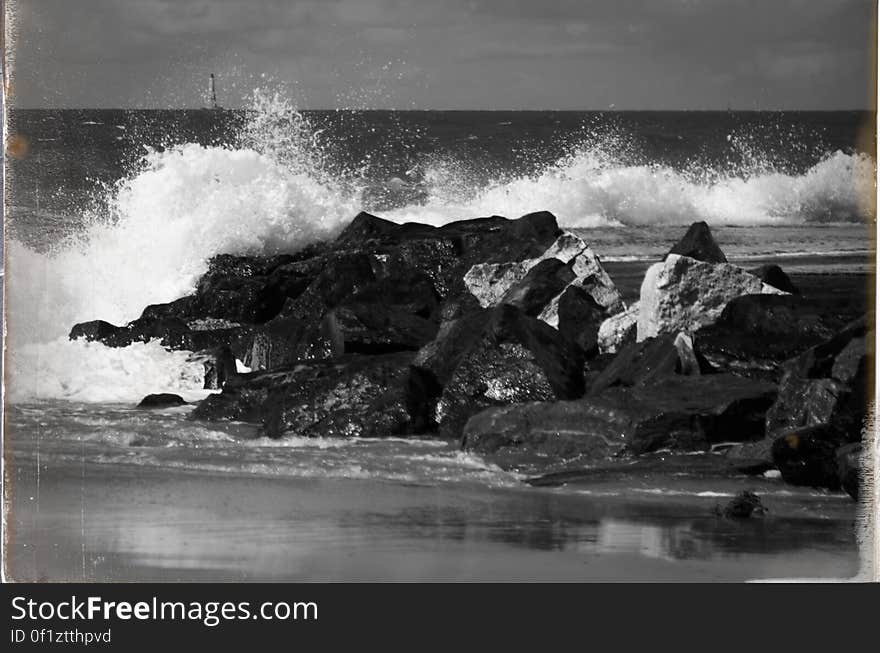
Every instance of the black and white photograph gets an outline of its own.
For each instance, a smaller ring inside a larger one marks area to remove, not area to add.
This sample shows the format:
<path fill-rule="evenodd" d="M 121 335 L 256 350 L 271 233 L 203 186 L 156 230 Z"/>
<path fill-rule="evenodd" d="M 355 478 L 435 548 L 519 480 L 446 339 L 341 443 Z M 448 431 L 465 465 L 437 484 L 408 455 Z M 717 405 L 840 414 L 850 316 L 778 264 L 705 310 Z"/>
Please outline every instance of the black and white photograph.
<path fill-rule="evenodd" d="M 708 582 L 877 580 L 875 386 L 877 2 L 864 0 L 7 0 L 4 9 L 4 355 L 3 360 L 4 578 L 13 583 L 286 582 Z"/>

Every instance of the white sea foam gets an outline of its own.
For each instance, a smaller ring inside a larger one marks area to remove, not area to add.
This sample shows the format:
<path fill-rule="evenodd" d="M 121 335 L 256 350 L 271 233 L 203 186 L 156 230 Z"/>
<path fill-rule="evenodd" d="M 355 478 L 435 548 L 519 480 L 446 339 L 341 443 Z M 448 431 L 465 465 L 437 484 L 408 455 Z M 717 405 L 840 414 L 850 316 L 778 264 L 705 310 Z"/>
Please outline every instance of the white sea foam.
<path fill-rule="evenodd" d="M 835 152 L 799 176 L 760 168 L 752 173 L 723 174 L 712 170 L 700 176 L 657 165 L 629 165 L 616 161 L 606 150 L 591 148 L 567 157 L 536 175 L 490 183 L 463 196 L 464 181 L 456 174 L 454 166 L 440 165 L 426 174 L 430 195 L 424 205 L 404 207 L 387 212 L 386 217 L 400 222 L 417 221 L 439 224 L 464 217 L 495 214 L 515 217 L 531 211 L 548 210 L 554 213 L 562 224 L 569 227 L 684 225 L 699 219 L 716 225 L 795 224 L 818 222 L 849 222 L 874 219 L 873 201 L 876 172 L 873 160 L 866 155 Z"/>

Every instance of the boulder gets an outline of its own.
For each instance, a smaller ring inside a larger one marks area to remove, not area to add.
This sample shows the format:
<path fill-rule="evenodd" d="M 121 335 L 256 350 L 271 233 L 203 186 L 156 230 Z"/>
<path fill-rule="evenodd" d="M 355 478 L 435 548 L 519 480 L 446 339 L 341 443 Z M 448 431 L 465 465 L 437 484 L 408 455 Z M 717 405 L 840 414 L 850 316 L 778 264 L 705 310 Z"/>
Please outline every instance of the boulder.
<path fill-rule="evenodd" d="M 683 451 L 708 450 L 713 443 L 752 440 L 763 437 L 763 415 L 775 396 L 775 386 L 731 375 L 673 376 L 659 385 L 609 388 L 599 394 L 572 401 L 533 402 L 490 408 L 472 417 L 464 427 L 463 448 L 493 455 L 493 460 L 506 467 L 535 463 L 536 457 L 543 457 L 545 466 L 558 463 L 554 456 L 572 457 L 584 463 L 625 452 L 637 455 L 660 450 Z"/>
<path fill-rule="evenodd" d="M 523 278 L 512 285 L 501 298 L 498 302 L 515 306 L 527 315 L 538 316 L 552 299 L 561 293 L 576 276 L 570 266 L 556 258 L 549 258 L 541 261 L 529 270 Z"/>
<path fill-rule="evenodd" d="M 576 285 L 570 285 L 559 296 L 555 304 L 557 309 L 556 320 L 556 326 L 561 335 L 579 346 L 588 358 L 596 356 L 599 352 L 598 340 L 600 327 L 607 315 L 607 311 L 584 289 Z"/>
<path fill-rule="evenodd" d="M 155 409 L 173 407 L 188 404 L 185 400 L 178 395 L 169 393 L 159 393 L 145 396 L 136 407 L 144 409 Z"/>
<path fill-rule="evenodd" d="M 684 330 L 694 331 L 705 325 L 713 323 L 720 315 L 728 302 L 741 295 L 760 293 L 781 293 L 743 269 L 726 263 L 707 263 L 688 257 L 670 253 L 663 262 L 652 265 L 647 271 L 641 287 L 637 328 L 637 341 L 660 334 Z"/>
<path fill-rule="evenodd" d="M 707 263 L 727 263 L 727 259 L 715 240 L 707 223 L 703 221 L 693 223 L 681 240 L 673 246 L 664 259 L 672 254 L 687 257 Z"/>
<path fill-rule="evenodd" d="M 627 344 L 636 342 L 638 317 L 639 313 L 639 303 L 637 302 L 621 312 L 606 319 L 600 324 L 597 336 L 597 341 L 600 353 L 614 353 Z"/>
<path fill-rule="evenodd" d="M 772 453 L 774 464 L 780 471 L 784 481 L 792 485 L 805 486 L 838 490 L 841 484 L 836 456 L 840 442 L 839 432 L 827 425 L 816 425 L 789 430 L 775 438 L 772 447 Z"/>
<path fill-rule="evenodd" d="M 684 332 L 673 335 L 669 334 L 648 339 L 639 343 L 633 343 L 623 348 L 593 381 L 590 388 L 590 394 L 597 394 L 609 387 L 642 385 L 656 382 L 673 375 L 698 375 L 713 372 L 712 368 L 702 356 L 694 350 L 692 339 Z"/>
<path fill-rule="evenodd" d="M 763 294 L 751 294 L 734 298 L 728 303 L 715 322 L 696 331 L 694 335 L 696 344 L 715 367 L 743 373 L 757 374 L 775 378 L 780 364 L 831 338 L 855 317 L 847 311 L 828 306 L 826 302 L 795 295 Z"/>
<path fill-rule="evenodd" d="M 439 426 L 444 433 L 457 437 L 470 416 L 486 407 L 533 400 L 568 399 L 582 396 L 584 392 L 583 357 L 579 349 L 560 335 L 555 329 L 509 305 L 503 305 L 491 310 L 481 310 L 442 324 L 435 340 L 421 349 L 414 360 L 411 384 L 411 408 L 414 420 L 432 427 Z"/>
<path fill-rule="evenodd" d="M 210 420 L 229 419 L 262 423 L 265 436 L 278 438 L 288 434 L 309 437 L 380 437 L 404 434 L 409 431 L 409 417 L 406 407 L 405 386 L 413 354 L 404 352 L 377 356 L 348 355 L 332 361 L 305 361 L 287 369 L 238 375 L 228 382 L 221 393 L 205 398 L 193 413 L 193 418 Z"/>
<path fill-rule="evenodd" d="M 782 269 L 779 265 L 773 264 L 768 264 L 748 271 L 759 278 L 763 282 L 786 293 L 797 295 L 800 293 L 786 273 Z"/>
<path fill-rule="evenodd" d="M 560 401 L 556 402 L 528 402 L 490 408 L 476 414 L 468 420 L 463 430 L 462 444 L 464 449 L 491 456 L 493 461 L 507 469 L 520 468 L 539 470 L 551 466 L 579 461 L 587 463 L 612 457 L 623 451 L 626 441 L 620 436 L 629 428 L 630 418 L 623 410 L 609 410 L 604 406 L 582 401 Z"/>
<path fill-rule="evenodd" d="M 725 459 L 731 467 L 744 474 L 751 475 L 761 475 L 770 470 L 775 468 L 773 461 L 772 448 L 774 440 L 770 437 L 755 441 L 737 444 L 729 448 L 724 454 Z"/>
<path fill-rule="evenodd" d="M 562 262 L 569 264 L 575 278 L 570 282 L 581 286 L 602 306 L 611 313 L 621 309 L 620 295 L 602 266 L 598 258 L 582 239 L 573 234 L 566 232 L 560 236 L 544 251 L 536 257 L 520 261 L 512 260 L 500 263 L 479 263 L 470 268 L 464 278 L 464 282 L 469 292 L 475 296 L 483 307 L 490 307 L 498 304 L 509 290 L 526 276 L 533 267 L 548 259 L 557 259 Z M 552 317 L 553 309 L 546 320 L 554 326 Z"/>
<path fill-rule="evenodd" d="M 865 318 L 850 324 L 830 339 L 811 348 L 784 364 L 778 400 L 767 414 L 767 432 L 771 434 L 784 429 L 825 424 L 837 432 L 839 439 L 855 443 L 861 439 L 867 414 L 868 402 L 873 393 L 870 388 L 869 370 L 873 368 L 873 331 L 869 331 Z"/>

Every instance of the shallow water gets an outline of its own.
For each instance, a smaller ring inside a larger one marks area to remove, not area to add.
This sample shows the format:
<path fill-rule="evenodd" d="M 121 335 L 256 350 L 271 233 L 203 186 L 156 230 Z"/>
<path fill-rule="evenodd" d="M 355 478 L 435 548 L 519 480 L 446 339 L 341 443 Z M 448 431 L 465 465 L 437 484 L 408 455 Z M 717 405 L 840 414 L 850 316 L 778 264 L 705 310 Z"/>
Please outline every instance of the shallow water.
<path fill-rule="evenodd" d="M 454 443 L 432 440 L 290 440 L 281 442 L 253 439 L 255 428 L 244 425 L 208 425 L 186 421 L 182 408 L 148 413 L 119 405 L 80 405 L 52 402 L 9 409 L 12 502 L 9 572 L 17 580 L 688 580 L 739 580 L 796 577 L 851 578 L 860 568 L 855 528 L 857 507 L 846 495 L 787 487 L 776 479 L 736 477 L 709 480 L 697 474 L 606 474 L 594 481 L 553 488 L 528 487 L 521 474 L 505 472 L 475 456 L 460 453 Z M 770 512 L 763 518 L 740 522 L 716 517 L 712 509 L 746 487 L 759 493 Z"/>

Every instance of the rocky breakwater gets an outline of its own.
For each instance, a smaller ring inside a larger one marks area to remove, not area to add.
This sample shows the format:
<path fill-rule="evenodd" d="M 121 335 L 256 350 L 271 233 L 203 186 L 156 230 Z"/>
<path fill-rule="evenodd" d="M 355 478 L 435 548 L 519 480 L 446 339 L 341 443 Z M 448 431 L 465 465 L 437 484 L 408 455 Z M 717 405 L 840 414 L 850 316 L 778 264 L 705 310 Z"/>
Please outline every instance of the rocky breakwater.
<path fill-rule="evenodd" d="M 334 241 L 273 257 L 215 256 L 192 294 L 169 303 L 147 307 L 138 319 L 122 327 L 98 321 L 75 325 L 69 337 L 96 340 L 114 348 L 157 338 L 168 349 L 189 351 L 205 364 L 205 386 L 220 390 L 197 405 L 190 419 L 253 421 L 267 437 L 432 435 L 457 440 L 503 467 L 536 473 L 571 472 L 655 454 L 729 449 L 728 455 L 711 457 L 728 474 L 778 469 L 786 482 L 834 487 L 858 488 L 858 447 L 869 389 L 873 315 L 859 322 L 841 306 L 798 293 L 783 271 L 774 266 L 749 271 L 729 263 L 704 223 L 695 223 L 665 257 L 647 270 L 638 302 L 626 307 L 598 255 L 577 235 L 561 231 L 553 214 L 541 211 L 513 220 L 497 216 L 456 222 L 439 227 L 413 223 L 399 225 L 362 212 Z"/>
<path fill-rule="evenodd" d="M 545 485 L 589 475 L 588 469 L 626 463 L 653 453 L 718 452 L 710 466 L 720 475 L 764 473 L 776 469 L 786 483 L 845 490 L 856 497 L 862 470 L 860 446 L 871 389 L 867 372 L 873 361 L 873 314 L 852 321 L 858 309 L 800 294 L 778 265 L 750 271 L 729 263 L 704 223 L 695 223 L 665 257 L 647 270 L 638 303 L 613 314 L 599 326 L 599 356 L 586 356 L 586 396 L 567 401 L 518 403 L 490 408 L 472 417 L 463 428 L 463 447 L 482 453 L 502 465 L 541 475 L 532 481 Z"/>

